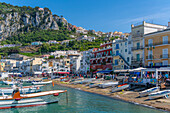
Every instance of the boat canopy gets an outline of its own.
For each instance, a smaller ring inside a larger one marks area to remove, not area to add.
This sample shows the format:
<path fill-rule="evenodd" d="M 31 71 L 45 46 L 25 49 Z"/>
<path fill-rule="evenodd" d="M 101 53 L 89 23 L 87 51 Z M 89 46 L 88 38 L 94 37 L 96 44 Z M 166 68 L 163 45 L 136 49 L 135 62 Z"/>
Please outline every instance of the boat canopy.
<path fill-rule="evenodd" d="M 102 71 L 98 71 L 95 73 L 109 73 L 113 70 L 103 70 Z"/>
<path fill-rule="evenodd" d="M 54 73 L 63 74 L 70 74 L 70 72 L 56 72 Z"/>

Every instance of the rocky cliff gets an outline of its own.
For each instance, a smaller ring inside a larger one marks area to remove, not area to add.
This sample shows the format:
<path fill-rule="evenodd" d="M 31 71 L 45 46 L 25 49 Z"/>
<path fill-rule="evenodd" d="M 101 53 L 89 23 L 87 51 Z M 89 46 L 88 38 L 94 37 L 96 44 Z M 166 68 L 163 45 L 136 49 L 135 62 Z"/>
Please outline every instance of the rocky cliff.
<path fill-rule="evenodd" d="M 4 39 L 8 37 L 10 37 L 19 33 L 28 32 L 33 27 L 35 27 L 46 30 L 49 29 L 55 30 L 59 30 L 59 25 L 57 25 L 62 23 L 65 26 L 63 27 L 68 27 L 68 23 L 66 19 L 62 17 L 60 17 L 56 15 L 52 15 L 51 11 L 47 8 L 37 8 L 39 7 L 33 8 L 27 8 L 29 7 L 23 8 L 23 12 L 20 8 L 20 11 L 19 11 L 13 8 L 16 8 L 16 6 L 13 6 L 10 10 L 10 8 L 3 10 L 4 12 L 1 11 L 0 14 L 0 39 Z M 18 10 L 18 5 L 17 8 Z"/>

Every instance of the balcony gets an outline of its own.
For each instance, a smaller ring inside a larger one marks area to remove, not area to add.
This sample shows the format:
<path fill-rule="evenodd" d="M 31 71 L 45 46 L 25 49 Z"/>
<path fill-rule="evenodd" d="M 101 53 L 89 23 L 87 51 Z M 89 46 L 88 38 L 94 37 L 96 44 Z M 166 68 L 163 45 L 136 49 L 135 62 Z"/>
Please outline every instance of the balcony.
<path fill-rule="evenodd" d="M 150 56 L 146 56 L 146 59 L 154 59 L 154 56 L 152 55 L 148 55 Z"/>
<path fill-rule="evenodd" d="M 170 41 L 162 41 L 164 42 L 159 42 L 151 44 L 146 44 L 145 47 L 150 47 L 159 45 L 170 44 Z"/>
<path fill-rule="evenodd" d="M 170 56 L 169 54 L 163 54 L 159 56 L 161 57 L 159 58 L 170 58 L 169 56 Z"/>
<path fill-rule="evenodd" d="M 137 50 L 141 50 L 145 48 L 143 46 L 139 46 L 137 47 L 132 47 L 132 51 Z"/>
<path fill-rule="evenodd" d="M 133 64 L 137 65 L 142 64 L 142 58 L 137 59 L 135 58 L 130 59 L 132 60 L 132 64 Z"/>

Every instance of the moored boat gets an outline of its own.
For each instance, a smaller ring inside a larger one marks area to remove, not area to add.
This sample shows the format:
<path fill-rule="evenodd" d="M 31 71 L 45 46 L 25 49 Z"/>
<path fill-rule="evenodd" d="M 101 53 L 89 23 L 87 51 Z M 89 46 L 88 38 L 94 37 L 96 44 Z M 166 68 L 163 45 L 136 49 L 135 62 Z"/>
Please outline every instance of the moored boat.
<path fill-rule="evenodd" d="M 111 87 L 112 85 L 112 87 L 118 84 L 118 82 L 108 82 L 100 84 L 99 85 L 100 88 L 104 88 Z"/>
<path fill-rule="evenodd" d="M 7 85 L 11 85 L 18 84 L 18 82 L 16 81 L 3 81 L 3 84 Z"/>
<path fill-rule="evenodd" d="M 22 94 L 20 95 L 19 89 L 18 91 L 16 90 L 13 96 L 8 96 L 6 95 L 0 96 L 0 109 L 16 108 L 25 107 L 37 106 L 53 103 L 55 103 L 59 101 L 59 97 L 58 97 L 60 93 L 64 93 L 68 91 L 66 90 L 59 90 L 47 91 L 36 93 L 26 94 Z"/>
<path fill-rule="evenodd" d="M 31 93 L 40 92 L 41 91 L 40 87 L 44 86 L 42 85 L 38 85 L 36 86 L 29 86 L 21 87 L 17 87 L 13 88 L 15 87 L 11 88 L 0 88 L 0 95 L 3 94 L 7 94 L 8 95 L 12 94 L 15 88 L 18 88 L 21 94 L 26 94 Z"/>
<path fill-rule="evenodd" d="M 127 89 L 128 87 L 129 89 L 129 84 L 124 84 L 120 85 L 116 86 L 118 87 L 112 88 L 112 93 L 115 92 L 116 92 Z"/>
<path fill-rule="evenodd" d="M 140 97 L 149 95 L 149 94 L 159 91 L 159 87 L 155 87 L 142 91 L 139 93 Z"/>
<path fill-rule="evenodd" d="M 164 98 L 168 97 L 169 93 L 170 95 L 170 90 L 163 90 L 165 91 L 160 91 L 153 93 L 149 94 L 149 99 L 154 99 L 164 97 L 166 97 Z"/>
<path fill-rule="evenodd" d="M 52 83 L 52 81 L 45 81 L 47 82 L 43 81 L 39 81 L 37 82 L 32 82 L 33 85 L 44 85 Z"/>

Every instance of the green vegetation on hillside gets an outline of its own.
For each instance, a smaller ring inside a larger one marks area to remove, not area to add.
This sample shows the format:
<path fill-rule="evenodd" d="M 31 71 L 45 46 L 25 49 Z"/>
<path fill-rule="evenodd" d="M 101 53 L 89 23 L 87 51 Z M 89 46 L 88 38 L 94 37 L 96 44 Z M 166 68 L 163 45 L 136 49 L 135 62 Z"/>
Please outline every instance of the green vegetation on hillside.
<path fill-rule="evenodd" d="M 23 46 L 26 45 L 30 45 L 31 43 L 32 42 L 37 41 L 46 42 L 50 40 L 54 40 L 59 41 L 66 40 L 70 39 L 69 36 L 71 33 L 71 31 L 69 31 L 65 28 L 61 29 L 61 28 L 60 26 L 60 30 L 42 30 L 38 28 L 33 28 L 30 32 L 26 32 L 22 34 L 22 33 L 19 34 L 8 38 L 0 43 L 3 45 L 6 44 L 23 44 Z"/>

